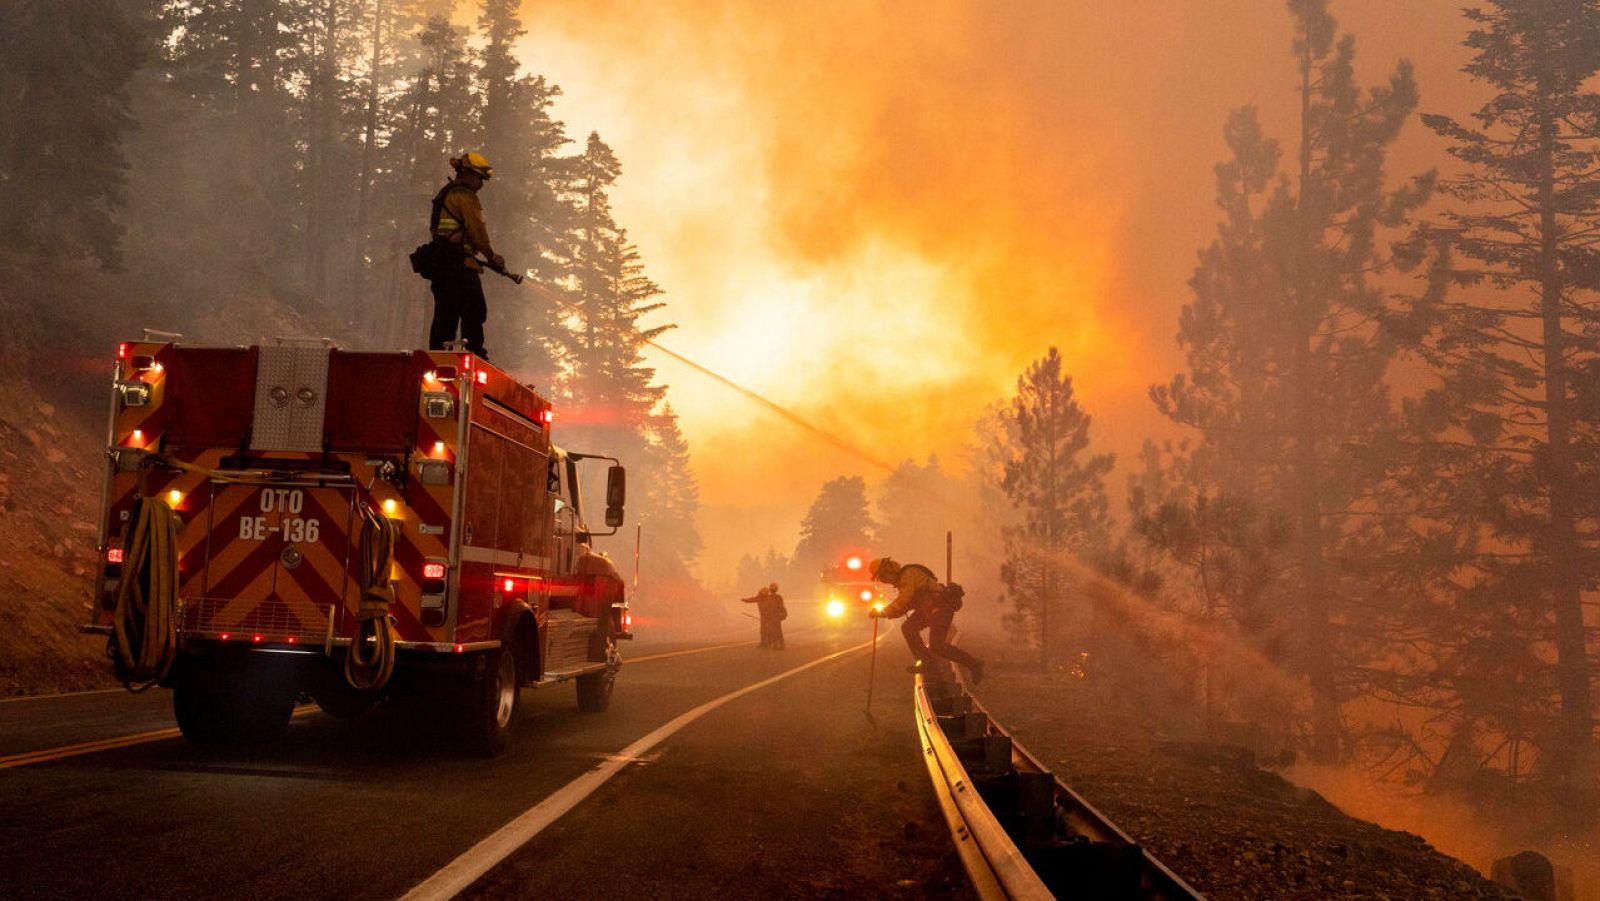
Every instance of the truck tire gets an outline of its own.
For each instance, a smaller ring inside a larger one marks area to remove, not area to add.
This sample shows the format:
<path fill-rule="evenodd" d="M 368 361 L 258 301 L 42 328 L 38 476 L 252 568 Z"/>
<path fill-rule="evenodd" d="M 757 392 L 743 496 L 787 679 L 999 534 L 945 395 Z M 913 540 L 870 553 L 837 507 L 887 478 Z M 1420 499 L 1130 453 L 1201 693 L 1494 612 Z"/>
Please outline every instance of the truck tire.
<path fill-rule="evenodd" d="M 581 676 L 576 679 L 577 691 L 577 701 L 579 710 L 586 713 L 598 713 L 607 710 L 615 682 L 616 673 L 614 669 L 608 667 L 607 669 Z"/>
<path fill-rule="evenodd" d="M 578 710 L 587 713 L 604 712 L 608 708 L 620 662 L 616 659 L 615 640 L 611 634 L 606 620 L 602 620 L 591 641 L 589 657 L 592 662 L 606 661 L 608 665 L 604 670 L 583 675 L 576 679 Z"/>
<path fill-rule="evenodd" d="M 297 692 L 272 672 L 255 672 L 249 661 L 227 661 L 180 659 L 173 685 L 174 712 L 181 732 L 187 740 L 205 744 L 267 741 L 282 735 L 292 715 Z"/>
<path fill-rule="evenodd" d="M 465 687 L 463 702 L 464 721 L 461 736 L 466 750 L 478 756 L 493 757 L 501 755 L 508 749 L 519 696 L 519 683 L 515 645 L 511 644 L 485 652 L 485 668 L 481 676 L 473 676 Z"/>
<path fill-rule="evenodd" d="M 232 737 L 232 722 L 231 712 L 222 693 L 203 687 L 195 678 L 180 678 L 173 686 L 174 713 L 181 733 L 189 741 L 201 744 L 219 744 L 229 742 Z"/>
<path fill-rule="evenodd" d="M 312 693 L 312 698 L 322 711 L 337 719 L 354 719 L 372 708 L 378 700 L 377 693 L 362 692 L 346 688 L 320 688 Z"/>

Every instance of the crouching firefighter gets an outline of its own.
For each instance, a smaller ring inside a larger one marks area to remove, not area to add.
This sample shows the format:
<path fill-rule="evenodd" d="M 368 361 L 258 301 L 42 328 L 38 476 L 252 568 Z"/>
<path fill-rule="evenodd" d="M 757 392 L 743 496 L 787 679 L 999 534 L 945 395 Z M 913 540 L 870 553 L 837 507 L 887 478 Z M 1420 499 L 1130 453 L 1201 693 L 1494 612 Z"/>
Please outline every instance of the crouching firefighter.
<path fill-rule="evenodd" d="M 890 618 L 908 616 L 901 630 L 916 661 L 909 669 L 914 673 L 927 672 L 930 657 L 939 657 L 964 667 L 975 684 L 982 679 L 983 663 L 949 642 L 954 615 L 961 608 L 964 592 L 958 584 L 941 585 L 931 570 L 920 564 L 902 565 L 886 557 L 871 561 L 868 568 L 873 580 L 896 586 L 897 597 L 885 609 L 872 611 L 871 616 Z M 929 640 L 924 643 L 920 634 L 926 628 Z"/>
<path fill-rule="evenodd" d="M 458 327 L 466 349 L 488 360 L 484 342 L 484 325 L 488 313 L 480 275 L 485 266 L 497 272 L 505 272 L 505 260 L 493 250 L 478 192 L 492 175 L 492 168 L 485 157 L 474 151 L 450 160 L 455 175 L 433 198 L 429 224 L 431 239 L 412 254 L 412 268 L 431 282 L 434 310 L 429 333 L 429 349 L 444 350 L 448 342 L 456 340 Z"/>

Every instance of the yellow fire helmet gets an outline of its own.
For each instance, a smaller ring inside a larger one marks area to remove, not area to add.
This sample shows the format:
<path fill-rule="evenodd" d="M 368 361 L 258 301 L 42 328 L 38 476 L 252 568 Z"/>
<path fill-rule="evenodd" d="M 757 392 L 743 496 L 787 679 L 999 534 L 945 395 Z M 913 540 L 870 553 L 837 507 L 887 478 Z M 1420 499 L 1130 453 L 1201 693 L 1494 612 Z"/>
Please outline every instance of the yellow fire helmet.
<path fill-rule="evenodd" d="M 458 171 L 472 171 L 479 175 L 486 180 L 492 178 L 492 167 L 487 159 L 482 154 L 475 152 L 469 152 L 458 158 L 453 158 L 449 160 L 451 166 Z"/>
<path fill-rule="evenodd" d="M 872 579 L 876 581 L 891 582 L 899 575 L 900 564 L 887 557 L 872 560 L 868 565 L 868 571 Z"/>

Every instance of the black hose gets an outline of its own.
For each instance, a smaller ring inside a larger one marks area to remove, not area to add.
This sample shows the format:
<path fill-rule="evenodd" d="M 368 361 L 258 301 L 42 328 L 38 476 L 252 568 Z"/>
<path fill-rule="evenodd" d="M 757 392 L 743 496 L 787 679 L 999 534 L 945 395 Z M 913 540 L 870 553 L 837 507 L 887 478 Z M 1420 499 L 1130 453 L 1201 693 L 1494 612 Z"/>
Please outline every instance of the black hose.
<path fill-rule="evenodd" d="M 359 547 L 361 596 L 358 609 L 358 627 L 345 659 L 345 675 L 348 683 L 357 690 L 375 690 L 383 688 L 391 678 L 395 662 L 395 629 L 389 611 L 394 599 L 394 591 L 389 577 L 395 536 L 394 524 L 365 503 L 360 503 L 363 526 Z"/>
<path fill-rule="evenodd" d="M 119 582 L 109 650 L 118 676 L 130 691 L 140 692 L 161 681 L 171 669 L 177 651 L 177 557 L 178 517 L 171 507 L 157 499 L 142 496 L 135 513 L 133 533 L 125 552 L 123 573 Z"/>

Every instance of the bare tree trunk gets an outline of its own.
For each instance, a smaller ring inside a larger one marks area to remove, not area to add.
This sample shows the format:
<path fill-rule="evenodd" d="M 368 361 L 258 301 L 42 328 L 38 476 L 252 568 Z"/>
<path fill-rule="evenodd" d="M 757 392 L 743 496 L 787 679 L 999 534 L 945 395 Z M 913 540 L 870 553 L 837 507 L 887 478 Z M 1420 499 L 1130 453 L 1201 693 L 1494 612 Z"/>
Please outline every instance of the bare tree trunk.
<path fill-rule="evenodd" d="M 371 185 L 374 163 L 376 132 L 379 113 L 379 93 L 378 88 L 382 58 L 382 32 L 387 4 L 387 0 L 375 0 L 372 27 L 372 36 L 359 182 L 355 238 L 358 254 L 361 258 L 354 274 L 354 305 L 357 328 L 371 328 L 372 305 L 366 295 L 366 280 L 370 262 L 364 258 L 369 248 L 369 234 Z"/>
<path fill-rule="evenodd" d="M 1306 207 L 1313 200 L 1311 106 L 1313 61 L 1310 40 L 1307 36 L 1301 62 L 1301 131 L 1299 161 L 1300 171 L 1294 287 L 1296 306 L 1294 313 L 1298 329 L 1292 366 L 1295 400 L 1294 500 L 1297 524 L 1301 612 L 1298 641 L 1302 662 L 1312 693 L 1312 758 L 1329 763 L 1338 756 L 1339 712 L 1335 689 L 1333 648 L 1328 633 L 1330 614 L 1326 592 L 1321 499 L 1318 492 L 1317 423 L 1315 407 L 1317 380 L 1312 368 L 1316 327 L 1312 281 L 1309 269 L 1312 240 Z"/>
<path fill-rule="evenodd" d="M 1555 172 L 1556 120 L 1547 102 L 1538 110 L 1540 177 L 1538 203 L 1540 214 L 1539 282 L 1543 340 L 1543 364 L 1546 392 L 1545 486 L 1549 499 L 1549 521 L 1546 541 L 1551 567 L 1557 660 L 1556 679 L 1560 701 L 1558 781 L 1592 793 L 1592 716 L 1591 669 L 1587 656 L 1582 604 L 1583 577 L 1577 534 L 1577 515 L 1572 500 L 1578 488 L 1571 444 L 1572 419 L 1563 319 L 1564 276 L 1560 267 Z M 1538 89 L 1542 102 L 1551 95 L 1542 74 Z"/>

